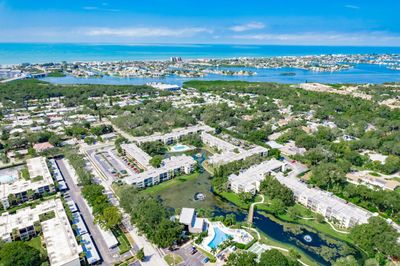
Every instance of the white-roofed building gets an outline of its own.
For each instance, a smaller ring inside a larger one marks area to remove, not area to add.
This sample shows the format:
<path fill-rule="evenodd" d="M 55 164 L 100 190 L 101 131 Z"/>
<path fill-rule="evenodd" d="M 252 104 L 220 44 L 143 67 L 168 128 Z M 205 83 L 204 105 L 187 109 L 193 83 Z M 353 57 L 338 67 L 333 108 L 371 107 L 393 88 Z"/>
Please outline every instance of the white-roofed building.
<path fill-rule="evenodd" d="M 187 227 L 187 230 L 191 233 L 200 233 L 207 229 L 207 223 L 206 223 L 204 218 L 198 218 L 196 214 L 195 209 L 191 208 L 182 208 L 181 213 L 179 217 L 179 222 Z"/>
<path fill-rule="evenodd" d="M 125 178 L 124 181 L 128 184 L 137 186 L 139 188 L 143 188 L 155 185 L 170 179 L 183 173 L 187 174 L 191 173 L 194 169 L 196 162 L 192 157 L 185 155 L 178 156 L 173 156 L 169 158 L 163 160 L 161 166 L 157 168 L 150 169 L 136 175 L 132 175 Z"/>
<path fill-rule="evenodd" d="M 265 176 L 272 173 L 281 171 L 285 171 L 285 163 L 282 162 L 275 159 L 265 161 L 257 165 L 252 166 L 238 175 L 232 174 L 228 177 L 229 185 L 231 190 L 236 193 L 246 192 L 250 193 L 254 195 L 259 191 L 261 182 L 265 179 Z"/>
<path fill-rule="evenodd" d="M 81 240 L 80 242 L 81 244 L 86 257 L 89 264 L 93 264 L 101 260 L 98 252 L 93 242 L 91 236 L 90 238 L 89 234 L 85 234 L 81 236 Z"/>
<path fill-rule="evenodd" d="M 184 128 L 179 128 L 173 129 L 170 133 L 164 134 L 154 134 L 149 136 L 137 137 L 133 137 L 134 141 L 140 145 L 140 144 L 148 142 L 158 141 L 162 142 L 166 144 L 171 144 L 177 141 L 183 136 L 204 132 L 210 132 L 214 130 L 214 129 L 206 125 L 200 125 L 202 124 L 198 125 L 197 125 Z"/>
<path fill-rule="evenodd" d="M 27 164 L 30 180 L 18 179 L 11 183 L 0 184 L 0 201 L 5 209 L 9 208 L 12 203 L 9 198 L 10 196 L 14 197 L 17 202 L 24 202 L 30 199 L 35 194 L 41 195 L 47 193 L 54 192 L 54 185 L 52 177 L 47 165 L 45 157 L 37 157 L 27 160 Z"/>
<path fill-rule="evenodd" d="M 137 163 L 139 167 L 146 169 L 150 169 L 154 168 L 150 165 L 149 161 L 151 160 L 151 156 L 149 155 L 141 149 L 135 144 L 131 143 L 133 144 L 122 144 L 121 147 L 124 150 L 127 157 L 133 160 Z"/>
<path fill-rule="evenodd" d="M 53 199 L 41 203 L 33 208 L 29 207 L 17 210 L 15 214 L 3 213 L 0 217 L 0 232 L 1 240 L 8 242 L 19 239 L 28 239 L 38 234 L 41 230 L 43 233 L 43 239 L 45 243 L 51 266 L 80 266 L 80 259 L 79 255 L 82 251 L 81 246 L 77 244 L 74 234 L 60 199 Z"/>
<path fill-rule="evenodd" d="M 261 146 L 256 146 L 252 148 L 248 149 L 244 149 L 217 137 L 205 132 L 204 131 L 201 135 L 202 140 L 206 145 L 219 151 L 220 152 L 214 154 L 208 158 L 208 163 L 212 165 L 222 165 L 227 164 L 231 162 L 243 160 L 254 155 L 264 156 L 268 155 L 268 149 Z"/>
<path fill-rule="evenodd" d="M 367 223 L 369 218 L 374 215 L 372 213 L 335 196 L 331 193 L 315 188 L 309 188 L 307 184 L 294 177 L 286 177 L 278 174 L 276 177 L 278 181 L 293 191 L 296 201 L 316 212 L 319 213 L 329 220 L 333 221 L 343 227 L 347 228 L 359 224 Z"/>
<path fill-rule="evenodd" d="M 111 249 L 115 248 L 118 244 L 118 240 L 117 239 L 110 230 L 106 230 L 102 228 L 98 225 L 97 226 L 98 228 L 100 233 L 102 236 L 108 248 Z"/>

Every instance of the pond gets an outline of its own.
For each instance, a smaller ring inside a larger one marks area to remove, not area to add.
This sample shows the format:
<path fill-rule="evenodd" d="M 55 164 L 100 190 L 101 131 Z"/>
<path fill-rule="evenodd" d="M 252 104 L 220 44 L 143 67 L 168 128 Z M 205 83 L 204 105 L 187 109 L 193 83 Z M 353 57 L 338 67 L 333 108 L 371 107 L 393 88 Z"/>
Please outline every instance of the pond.
<path fill-rule="evenodd" d="M 287 224 L 290 226 L 285 226 L 272 220 L 259 212 L 255 212 L 254 219 L 254 226 L 262 232 L 268 237 L 279 242 L 295 246 L 301 250 L 321 265 L 329 265 L 338 258 L 345 255 L 346 252 L 352 251 L 355 258 L 360 258 L 361 254 L 356 250 L 341 241 L 319 234 L 308 229 L 306 227 L 294 224 Z"/>
<path fill-rule="evenodd" d="M 301 250 L 320 265 L 330 265 L 330 260 L 332 261 L 348 251 L 353 249 L 345 243 L 318 233 L 303 226 L 291 224 L 290 228 L 296 228 L 296 230 L 288 230 L 289 227 L 283 225 L 284 223 L 274 221 L 256 211 L 254 218 L 254 226 L 262 232 L 269 238 L 282 243 L 291 245 Z M 230 202 L 213 193 L 211 182 L 212 176 L 205 171 L 201 171 L 197 177 L 167 188 L 157 193 L 157 196 L 161 198 L 168 207 L 175 208 L 189 207 L 194 208 L 198 211 L 201 209 L 211 211 L 213 216 L 225 216 L 232 213 L 236 215 L 236 220 L 240 222 L 245 220 L 247 216 L 247 211 L 239 208 Z M 202 150 L 196 150 L 185 154 L 192 155 L 194 159 L 198 161 L 199 165 L 207 158 L 209 152 Z M 205 197 L 203 201 L 195 200 L 196 193 L 202 193 Z M 354 254 L 357 259 L 361 256 L 358 252 Z"/>

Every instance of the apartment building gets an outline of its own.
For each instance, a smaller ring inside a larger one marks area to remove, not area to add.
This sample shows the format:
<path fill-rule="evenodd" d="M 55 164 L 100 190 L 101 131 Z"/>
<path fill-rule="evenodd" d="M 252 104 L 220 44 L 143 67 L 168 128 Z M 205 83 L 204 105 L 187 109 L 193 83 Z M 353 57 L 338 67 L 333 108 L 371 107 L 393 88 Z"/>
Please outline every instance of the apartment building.
<path fill-rule="evenodd" d="M 29 179 L 27 180 L 20 178 L 11 183 L 0 184 L 0 202 L 2 203 L 4 210 L 10 207 L 13 200 L 19 203 L 27 201 L 35 195 L 41 195 L 45 193 L 50 193 L 55 191 L 53 180 L 49 171 L 45 157 L 37 157 L 35 158 L 29 159 L 26 161 L 29 174 Z"/>
<path fill-rule="evenodd" d="M 137 186 L 139 188 L 143 188 L 155 185 L 170 179 L 176 176 L 183 174 L 188 174 L 193 172 L 196 162 L 192 157 L 185 155 L 178 156 L 174 156 L 163 160 L 161 166 L 157 168 L 150 169 L 136 175 L 132 175 L 123 179 L 128 184 Z"/>
<path fill-rule="evenodd" d="M 240 147 L 221 139 L 206 132 L 202 132 L 201 136 L 203 143 L 212 148 L 216 149 L 219 153 L 214 154 L 208 159 L 208 163 L 212 165 L 223 165 L 231 162 L 243 160 L 254 155 L 267 156 L 269 150 L 261 146 L 256 146 L 252 148 L 248 149 L 243 149 L 245 148 Z"/>
<path fill-rule="evenodd" d="M 275 159 L 265 161 L 257 165 L 252 166 L 246 170 L 242 172 L 237 175 L 232 173 L 228 178 L 229 186 L 232 191 L 236 193 L 248 192 L 254 195 L 259 191 L 261 182 L 264 180 L 266 175 L 271 174 L 282 171 L 285 171 L 285 163 L 282 162 Z"/>
<path fill-rule="evenodd" d="M 296 201 L 308 208 L 322 215 L 329 220 L 334 222 L 342 227 L 347 228 L 360 224 L 367 223 L 369 218 L 374 215 L 372 213 L 333 195 L 332 193 L 315 188 L 311 188 L 305 183 L 294 177 L 279 175 L 276 175 L 277 180 L 292 190 Z"/>
<path fill-rule="evenodd" d="M 150 169 L 154 168 L 150 165 L 149 161 L 151 160 L 151 156 L 149 155 L 141 149 L 135 144 L 131 143 L 133 144 L 122 144 L 121 147 L 125 152 L 126 156 L 137 163 L 139 167 L 146 169 Z"/>
<path fill-rule="evenodd" d="M 81 246 L 77 243 L 67 216 L 60 199 L 53 199 L 41 203 L 33 208 L 29 207 L 17 210 L 15 214 L 3 213 L 0 217 L 0 232 L 1 240 L 5 242 L 9 242 L 20 239 L 25 240 L 35 236 L 42 232 L 43 234 L 43 240 L 46 246 L 48 257 L 52 266 L 80 266 L 80 259 L 79 255 L 82 251 Z"/>
<path fill-rule="evenodd" d="M 154 134 L 149 136 L 135 137 L 134 140 L 138 145 L 142 144 L 142 143 L 158 141 L 162 142 L 165 144 L 171 144 L 177 141 L 183 136 L 204 132 L 210 132 L 214 130 L 214 129 L 206 125 L 202 125 L 201 124 L 197 125 L 184 128 L 177 128 L 166 134 Z"/>

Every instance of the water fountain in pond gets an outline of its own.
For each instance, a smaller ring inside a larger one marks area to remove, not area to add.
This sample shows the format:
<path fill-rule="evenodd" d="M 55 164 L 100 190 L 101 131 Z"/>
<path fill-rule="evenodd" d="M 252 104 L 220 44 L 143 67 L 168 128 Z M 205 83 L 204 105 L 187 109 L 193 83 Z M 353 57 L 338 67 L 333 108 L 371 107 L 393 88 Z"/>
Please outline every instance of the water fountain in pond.
<path fill-rule="evenodd" d="M 194 196 L 194 200 L 197 201 L 203 201 L 205 198 L 206 197 L 205 194 L 201 193 L 202 192 L 197 192 Z"/>
<path fill-rule="evenodd" d="M 305 235 L 304 238 L 304 240 L 308 243 L 312 242 L 312 237 L 309 235 Z"/>

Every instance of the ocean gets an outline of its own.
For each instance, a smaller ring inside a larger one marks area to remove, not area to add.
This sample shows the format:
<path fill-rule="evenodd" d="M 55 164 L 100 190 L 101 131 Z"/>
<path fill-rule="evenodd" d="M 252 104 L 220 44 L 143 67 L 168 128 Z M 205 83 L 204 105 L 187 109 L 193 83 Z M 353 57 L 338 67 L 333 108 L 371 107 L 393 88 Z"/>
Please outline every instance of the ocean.
<path fill-rule="evenodd" d="M 292 55 L 298 56 L 305 55 L 338 54 L 400 54 L 400 47 L 365 47 L 343 46 L 295 46 L 273 45 L 234 45 L 212 44 L 153 44 L 123 45 L 89 44 L 60 44 L 38 43 L 0 43 L 0 65 L 24 63 L 36 63 L 86 61 L 121 61 L 144 60 L 166 60 L 174 56 L 179 56 L 183 59 L 210 58 L 255 57 L 266 57 Z M 262 69 L 240 68 L 257 72 L 255 76 L 234 76 L 212 75 L 195 79 L 206 80 L 235 80 L 258 81 L 289 83 L 313 82 L 332 83 L 371 83 L 400 82 L 400 71 L 386 68 L 378 65 L 358 64 L 354 68 L 337 72 L 315 72 L 306 70 L 282 68 L 278 69 Z M 181 84 L 185 81 L 193 79 L 174 76 L 162 78 L 118 78 L 114 77 L 92 78 L 79 78 L 68 76 L 59 78 L 44 78 L 45 81 L 60 84 L 77 84 L 81 83 L 102 84 L 143 84 L 149 82 L 159 82 Z M 281 75 L 286 72 L 292 72 L 296 75 Z"/>
<path fill-rule="evenodd" d="M 68 61 L 109 61 L 150 60 L 166 60 L 173 56 L 179 56 L 184 59 L 205 58 L 251 57 L 262 57 L 292 55 L 346 54 L 361 54 L 372 53 L 383 54 L 387 53 L 396 54 L 400 54 L 400 47 L 365 47 L 343 46 L 295 46 L 273 45 L 234 45 L 212 44 L 159 44 L 117 45 L 95 44 L 71 44 L 29 43 L 0 43 L 0 64 L 37 63 L 42 63 Z"/>

